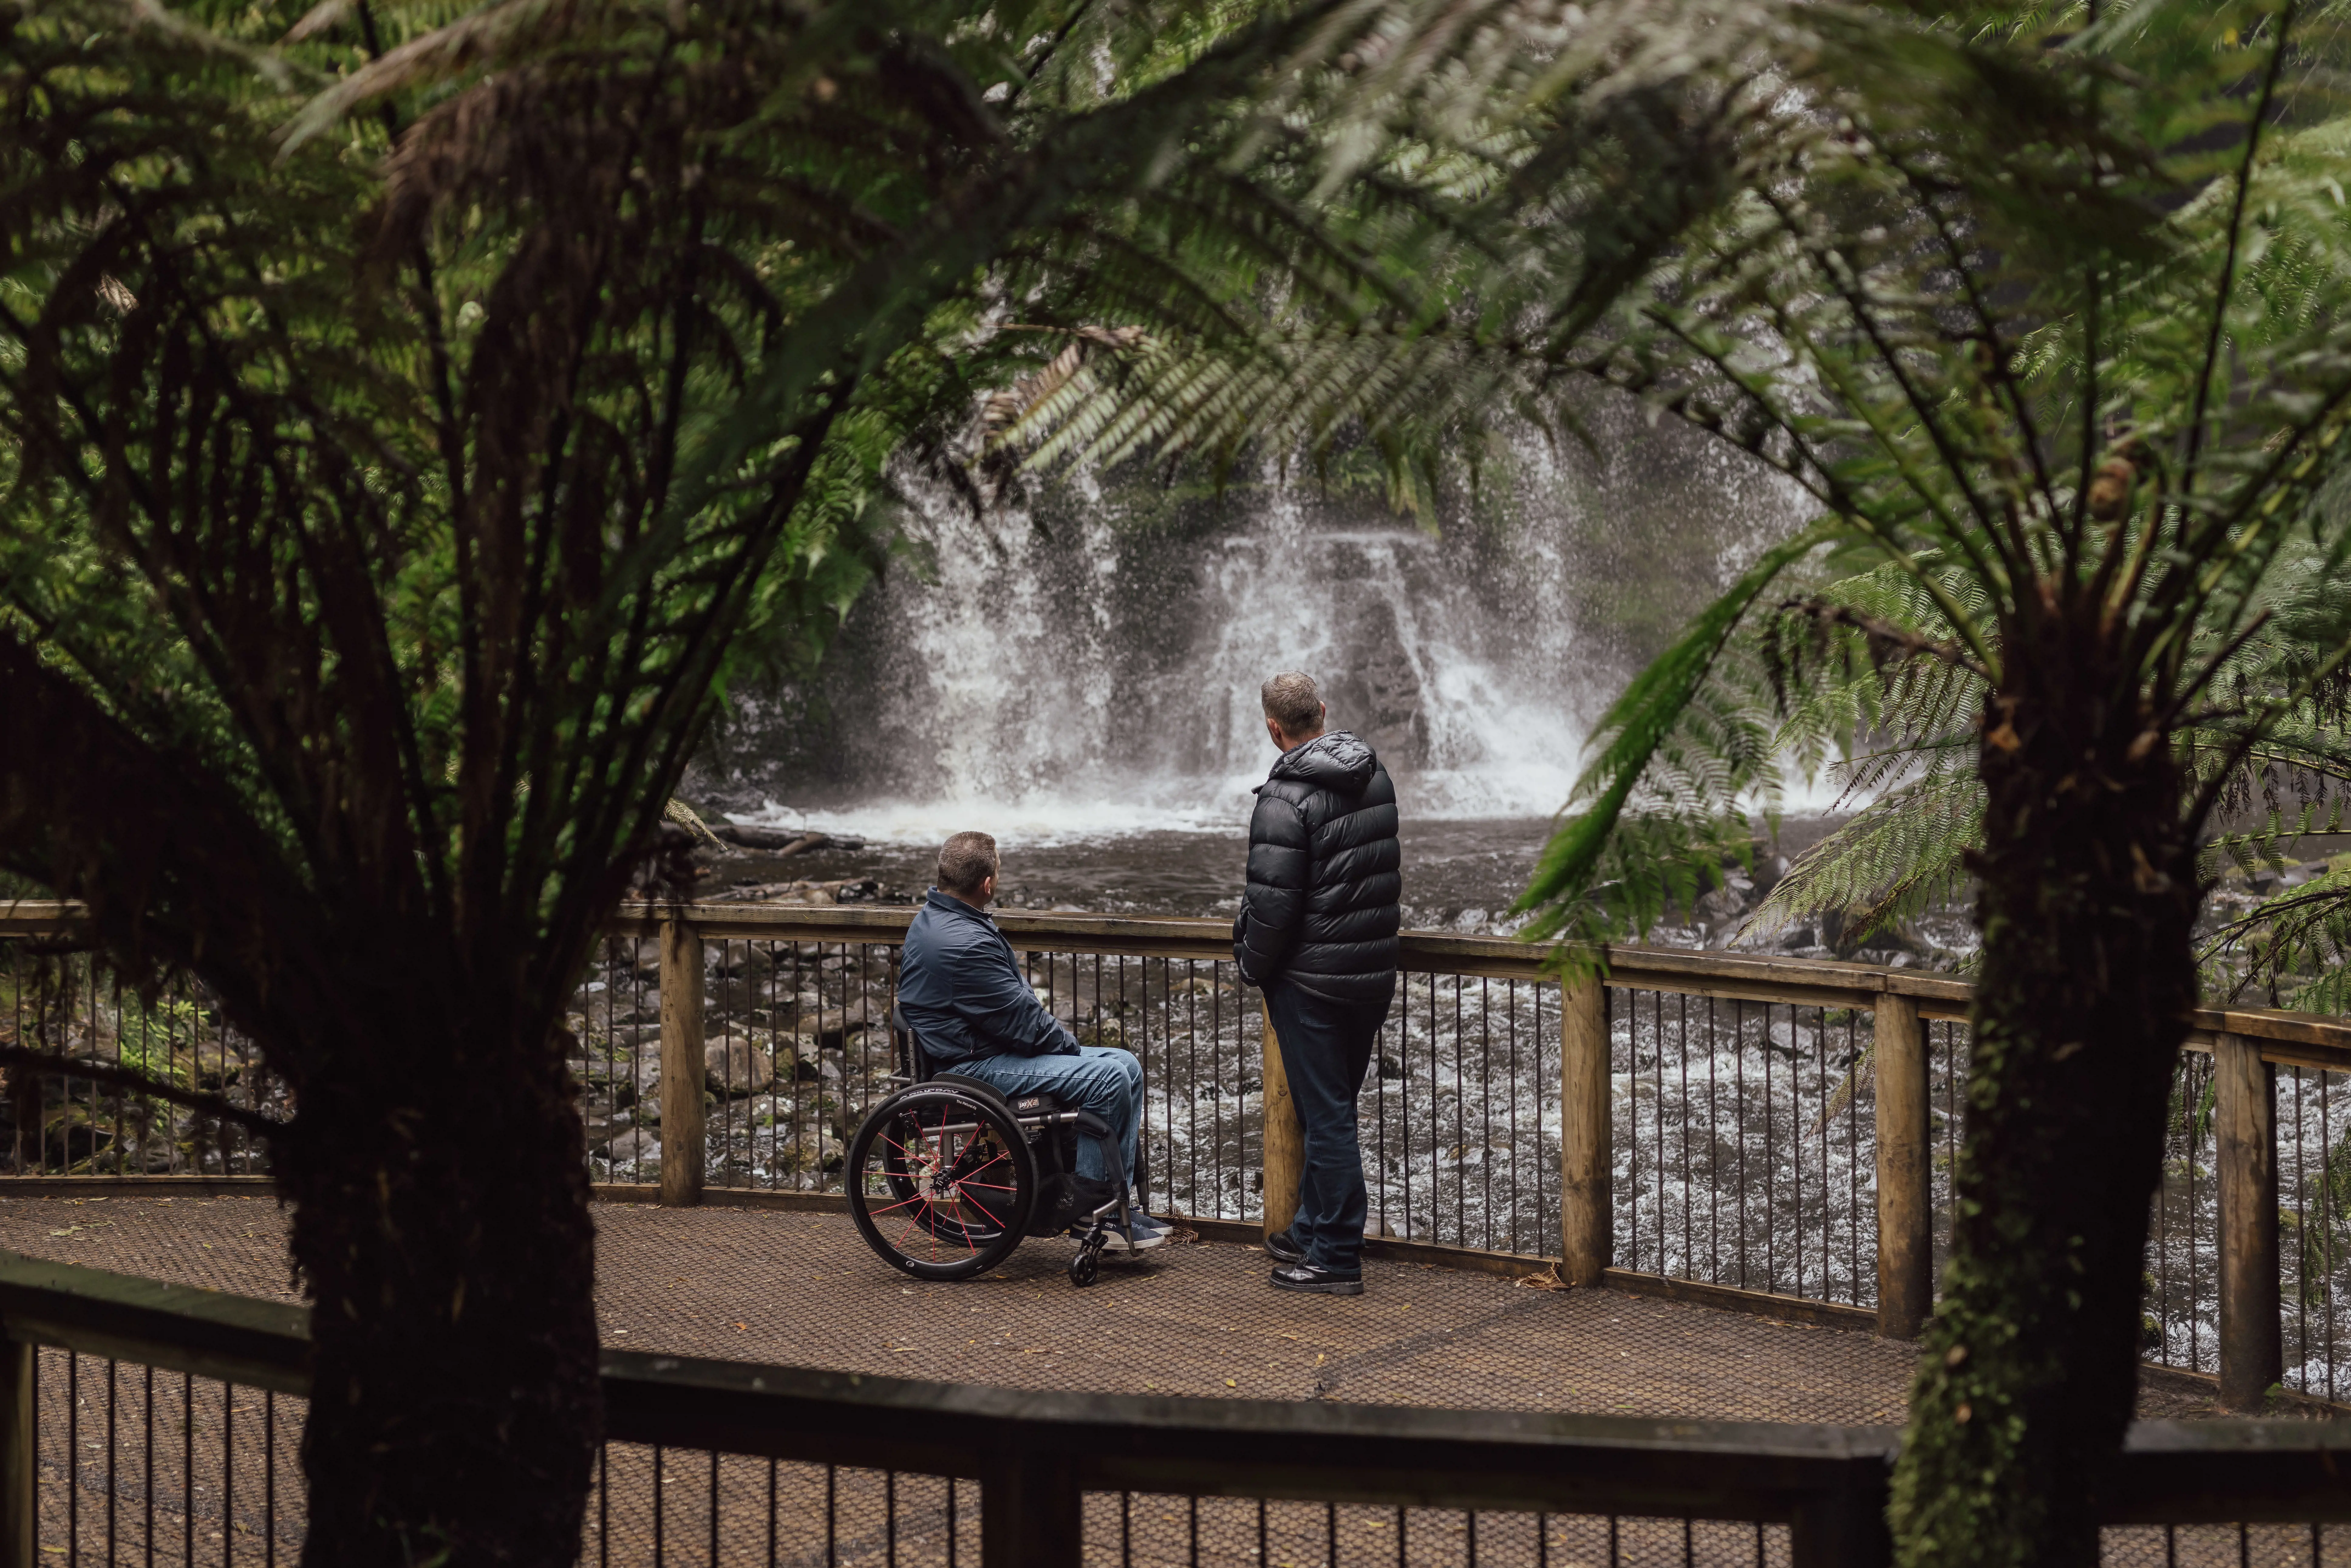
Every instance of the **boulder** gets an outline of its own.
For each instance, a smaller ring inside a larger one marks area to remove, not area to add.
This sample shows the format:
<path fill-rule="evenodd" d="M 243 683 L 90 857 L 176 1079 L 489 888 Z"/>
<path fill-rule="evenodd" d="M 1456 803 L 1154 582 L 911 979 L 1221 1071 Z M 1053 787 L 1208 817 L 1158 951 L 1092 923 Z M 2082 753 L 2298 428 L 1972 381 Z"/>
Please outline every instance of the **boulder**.
<path fill-rule="evenodd" d="M 762 1092 L 772 1085 L 775 1076 L 773 1062 L 768 1052 L 742 1039 L 731 1038 L 708 1043 L 704 1056 L 709 1088 L 726 1095 L 743 1095 Z"/>
<path fill-rule="evenodd" d="M 607 1156 L 614 1165 L 656 1163 L 661 1159 L 661 1143 L 658 1136 L 641 1128 L 632 1128 L 616 1134 L 607 1146 Z"/>
<path fill-rule="evenodd" d="M 824 1009 L 811 1019 L 803 1015 L 799 1024 L 803 1030 L 810 1030 L 825 1043 L 837 1045 L 848 1032 L 886 1023 L 886 1006 L 861 997 L 847 1001 L 842 1007 Z"/>

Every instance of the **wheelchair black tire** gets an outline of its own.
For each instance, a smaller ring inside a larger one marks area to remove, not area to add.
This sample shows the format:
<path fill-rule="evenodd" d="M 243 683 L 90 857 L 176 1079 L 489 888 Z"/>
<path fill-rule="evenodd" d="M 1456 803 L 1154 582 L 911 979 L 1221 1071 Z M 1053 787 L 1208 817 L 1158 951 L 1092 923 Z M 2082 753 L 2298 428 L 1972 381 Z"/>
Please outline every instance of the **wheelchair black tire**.
<path fill-rule="evenodd" d="M 939 1281 L 970 1278 L 998 1266 L 1019 1245 L 1040 1186 L 1034 1157 L 1023 1131 L 999 1096 L 951 1083 L 925 1082 L 896 1092 L 868 1115 L 851 1143 L 844 1174 L 852 1221 L 879 1257 L 914 1277 Z"/>

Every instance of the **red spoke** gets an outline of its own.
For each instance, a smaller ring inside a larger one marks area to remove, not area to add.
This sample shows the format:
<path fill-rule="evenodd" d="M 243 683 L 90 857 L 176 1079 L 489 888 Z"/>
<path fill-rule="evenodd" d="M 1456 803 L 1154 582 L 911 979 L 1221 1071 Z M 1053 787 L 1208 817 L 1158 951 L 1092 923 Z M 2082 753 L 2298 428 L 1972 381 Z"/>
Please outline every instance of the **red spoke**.
<path fill-rule="evenodd" d="M 926 1201 L 920 1194 L 882 1208 L 868 1210 L 869 1216 L 877 1216 L 888 1213 L 914 1203 Z"/>
<path fill-rule="evenodd" d="M 958 1191 L 965 1186 L 977 1186 L 991 1190 L 1015 1191 L 1017 1187 L 1001 1184 L 988 1184 L 966 1181 L 958 1181 L 954 1184 Z"/>

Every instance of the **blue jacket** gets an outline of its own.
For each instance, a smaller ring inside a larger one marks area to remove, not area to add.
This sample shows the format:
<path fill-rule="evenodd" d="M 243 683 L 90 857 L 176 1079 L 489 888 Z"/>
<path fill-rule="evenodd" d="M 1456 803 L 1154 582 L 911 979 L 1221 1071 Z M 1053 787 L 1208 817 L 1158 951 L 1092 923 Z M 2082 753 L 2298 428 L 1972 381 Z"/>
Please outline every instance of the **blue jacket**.
<path fill-rule="evenodd" d="M 1009 945 L 991 917 L 964 901 L 933 888 L 912 922 L 904 944 L 897 1004 L 935 1064 L 942 1065 L 1000 1055 L 1033 1056 L 1077 1053 L 1078 1043 L 1052 1017 L 1021 975 Z"/>

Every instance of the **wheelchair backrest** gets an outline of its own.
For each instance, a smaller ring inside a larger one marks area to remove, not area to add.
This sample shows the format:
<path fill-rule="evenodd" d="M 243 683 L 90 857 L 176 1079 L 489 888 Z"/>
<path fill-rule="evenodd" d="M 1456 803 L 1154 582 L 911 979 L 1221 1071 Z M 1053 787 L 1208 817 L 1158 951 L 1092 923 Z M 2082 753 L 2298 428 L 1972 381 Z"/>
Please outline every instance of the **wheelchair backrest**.
<path fill-rule="evenodd" d="M 934 1065 L 900 1007 L 893 1005 L 889 1017 L 897 1071 L 911 1082 L 924 1082 L 934 1077 Z"/>

